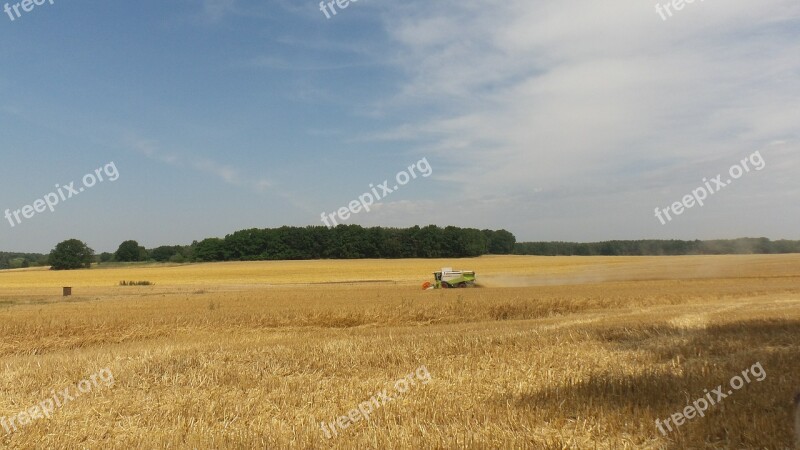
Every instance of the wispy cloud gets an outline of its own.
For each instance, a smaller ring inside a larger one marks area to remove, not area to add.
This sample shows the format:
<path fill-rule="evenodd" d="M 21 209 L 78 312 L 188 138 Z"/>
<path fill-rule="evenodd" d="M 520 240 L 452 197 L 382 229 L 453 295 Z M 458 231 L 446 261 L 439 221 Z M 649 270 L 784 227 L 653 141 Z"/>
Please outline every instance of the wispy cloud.
<path fill-rule="evenodd" d="M 211 22 L 215 22 L 220 20 L 229 15 L 237 12 L 237 7 L 236 0 L 202 0 L 202 17 Z"/>
<path fill-rule="evenodd" d="M 249 67 L 264 68 L 276 70 L 297 71 L 319 71 L 338 70 L 362 67 L 376 66 L 379 63 L 374 62 L 338 63 L 328 64 L 316 62 L 306 62 L 290 61 L 284 58 L 276 56 L 260 56 L 252 58 L 243 65 Z"/>
<path fill-rule="evenodd" d="M 199 157 L 192 155 L 179 155 L 162 151 L 157 142 L 132 135 L 127 135 L 124 139 L 125 144 L 137 152 L 157 161 L 177 167 L 188 168 L 211 175 L 228 184 L 239 187 L 246 188 L 258 193 L 262 193 L 273 187 L 273 183 L 265 178 L 249 178 L 243 175 L 240 169 L 203 157 Z"/>

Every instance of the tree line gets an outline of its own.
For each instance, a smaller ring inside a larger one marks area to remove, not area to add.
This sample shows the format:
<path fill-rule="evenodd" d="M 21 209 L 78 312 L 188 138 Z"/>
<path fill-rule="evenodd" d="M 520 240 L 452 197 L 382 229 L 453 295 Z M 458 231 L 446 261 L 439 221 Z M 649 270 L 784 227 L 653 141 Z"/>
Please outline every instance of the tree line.
<path fill-rule="evenodd" d="M 48 260 L 47 255 L 32 253 L 24 253 L 0 252 L 0 270 L 25 268 L 29 267 L 44 266 L 48 265 Z"/>
<path fill-rule="evenodd" d="M 72 239 L 59 243 L 49 255 L 0 252 L 0 270 L 50 265 L 53 270 L 88 268 L 93 263 L 166 262 L 180 263 L 191 262 L 332 259 L 387 258 L 449 258 L 472 257 L 491 254 L 590 256 L 700 255 L 800 253 L 800 241 L 781 240 L 771 241 L 766 238 L 744 238 L 728 240 L 691 241 L 675 240 L 621 240 L 587 243 L 563 242 L 517 242 L 513 234 L 505 230 L 481 230 L 470 228 L 428 226 L 407 228 L 363 227 L 356 225 L 340 225 L 334 228 L 318 226 L 241 230 L 221 238 L 210 238 L 187 245 L 163 246 L 147 249 L 134 240 L 122 242 L 115 253 L 102 253 L 98 255 L 81 240 Z"/>
<path fill-rule="evenodd" d="M 800 253 L 800 241 L 783 240 L 771 241 L 767 238 L 741 238 L 726 240 L 689 241 L 679 240 L 622 240 L 587 243 L 563 242 L 525 242 L 516 244 L 513 253 L 519 255 L 566 256 L 623 256 L 698 255 L 747 254 L 769 254 Z"/>
<path fill-rule="evenodd" d="M 54 270 L 73 269 L 88 267 L 94 262 L 104 263 L 123 262 L 193 262 L 287 260 L 386 258 L 450 258 L 473 257 L 488 254 L 510 254 L 516 242 L 514 235 L 505 230 L 482 230 L 449 226 L 443 228 L 433 225 L 424 227 L 396 228 L 373 227 L 365 228 L 358 225 L 340 225 L 333 228 L 318 226 L 241 230 L 221 238 L 208 238 L 187 246 L 162 246 L 148 250 L 132 239 L 121 243 L 116 252 L 97 255 L 83 242 L 73 239 L 59 243 L 49 256 L 48 260 Z"/>
<path fill-rule="evenodd" d="M 190 260 L 199 262 L 222 261 L 283 260 L 388 258 L 448 258 L 471 257 L 487 254 L 506 254 L 511 252 L 516 241 L 515 237 L 508 231 L 482 230 L 450 226 L 442 228 L 434 225 L 406 228 L 362 227 L 358 225 L 340 225 L 333 228 L 318 226 L 241 230 L 221 238 L 208 238 L 190 245 Z"/>

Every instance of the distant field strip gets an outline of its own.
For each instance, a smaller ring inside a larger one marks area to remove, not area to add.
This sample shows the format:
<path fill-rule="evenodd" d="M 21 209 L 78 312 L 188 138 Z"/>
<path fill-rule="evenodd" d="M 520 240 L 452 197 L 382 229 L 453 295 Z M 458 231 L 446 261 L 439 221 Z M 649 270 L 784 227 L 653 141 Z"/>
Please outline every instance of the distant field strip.
<path fill-rule="evenodd" d="M 445 266 L 477 271 L 479 283 L 499 287 L 596 283 L 610 281 L 745 277 L 795 277 L 799 274 L 793 269 L 800 264 L 800 254 L 762 255 L 631 257 L 583 257 L 489 256 L 451 260 L 423 259 L 383 260 L 336 260 L 236 262 L 179 265 L 165 264 L 134 265 L 127 267 L 94 268 L 88 271 L 50 271 L 43 268 L 0 271 L 0 288 L 17 288 L 32 289 L 67 286 L 101 287 L 117 285 L 120 280 L 148 280 L 159 286 L 170 285 L 195 285 L 199 286 L 368 282 L 396 282 L 420 284 L 432 278 L 431 272 Z"/>

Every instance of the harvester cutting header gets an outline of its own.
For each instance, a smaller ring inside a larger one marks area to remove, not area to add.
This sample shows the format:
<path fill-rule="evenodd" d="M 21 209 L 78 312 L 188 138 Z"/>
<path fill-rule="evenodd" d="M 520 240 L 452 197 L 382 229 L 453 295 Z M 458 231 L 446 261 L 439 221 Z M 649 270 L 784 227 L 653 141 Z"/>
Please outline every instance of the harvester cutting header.
<path fill-rule="evenodd" d="M 421 286 L 425 290 L 431 289 L 454 288 L 461 288 L 474 287 L 475 285 L 476 276 L 474 271 L 457 271 L 447 266 L 440 271 L 434 272 L 434 283 L 427 281 Z"/>

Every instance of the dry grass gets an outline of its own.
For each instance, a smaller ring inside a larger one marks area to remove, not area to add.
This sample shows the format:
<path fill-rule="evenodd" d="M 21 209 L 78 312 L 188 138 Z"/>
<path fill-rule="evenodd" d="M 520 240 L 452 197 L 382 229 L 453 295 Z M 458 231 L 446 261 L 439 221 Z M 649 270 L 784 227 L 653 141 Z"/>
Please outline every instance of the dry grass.
<path fill-rule="evenodd" d="M 63 406 L 50 420 L 41 420 L 0 439 L 0 444 L 13 448 L 785 448 L 793 444 L 793 395 L 800 385 L 800 255 L 653 258 L 566 258 L 496 257 L 449 261 L 335 261 L 240 263 L 102 269 L 76 272 L 18 271 L 0 274 L 0 350 L 3 363 L 0 415 L 12 415 L 108 366 L 117 383 Z M 318 422 L 333 421 L 424 363 L 434 379 L 375 412 L 368 422 L 357 422 L 332 440 L 325 439 Z M 768 374 L 763 382 L 753 382 L 665 438 L 656 430 L 655 423 L 759 361 Z M 485 288 L 422 292 L 418 286 L 434 269 L 445 265 L 476 270 Z M 117 287 L 121 279 L 154 281 L 155 286 Z M 75 297 L 61 299 L 59 286 L 74 286 Z"/>

